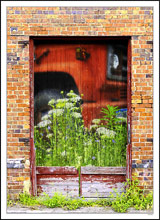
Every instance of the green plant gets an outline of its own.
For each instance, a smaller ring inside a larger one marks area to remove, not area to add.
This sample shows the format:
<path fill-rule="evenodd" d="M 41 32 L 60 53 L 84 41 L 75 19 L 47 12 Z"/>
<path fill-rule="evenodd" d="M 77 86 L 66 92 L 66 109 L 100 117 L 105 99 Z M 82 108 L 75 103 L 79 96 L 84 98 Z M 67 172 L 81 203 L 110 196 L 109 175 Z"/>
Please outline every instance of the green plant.
<path fill-rule="evenodd" d="M 138 210 L 147 209 L 151 209 L 153 206 L 153 194 L 151 191 L 149 194 L 145 195 L 143 190 L 138 187 L 139 181 L 137 180 L 127 180 L 126 184 L 125 182 L 126 187 L 126 191 L 124 194 L 124 192 L 120 194 L 115 191 L 116 194 L 116 198 L 115 196 L 112 192 L 111 197 L 112 198 L 114 198 L 111 205 L 114 210 L 118 212 L 126 212 L 128 208 L 133 207 Z"/>
<path fill-rule="evenodd" d="M 7 206 L 10 207 L 8 206 L 12 206 L 17 203 L 9 197 L 11 196 L 8 194 L 7 197 Z"/>
<path fill-rule="evenodd" d="M 138 210 L 145 209 L 152 209 L 153 205 L 153 194 L 151 191 L 149 194 L 145 195 L 143 190 L 138 187 L 139 181 L 137 180 L 131 181 L 129 180 L 125 183 L 126 187 L 126 192 L 121 193 L 121 194 L 116 192 L 114 189 L 115 193 L 111 193 L 111 196 L 108 198 L 92 200 L 87 200 L 84 198 L 71 198 L 55 192 L 54 196 L 50 197 L 46 194 L 44 192 L 44 195 L 40 197 L 34 197 L 28 194 L 24 193 L 25 194 L 20 194 L 19 198 L 19 202 L 24 205 L 31 206 L 42 205 L 51 208 L 60 207 L 64 209 L 74 210 L 75 209 L 82 207 L 101 206 L 105 207 L 110 206 L 117 212 L 126 212 L 128 208 L 133 207 Z"/>
<path fill-rule="evenodd" d="M 57 100 L 52 99 L 48 103 L 52 109 L 43 117 L 41 122 L 35 127 L 34 137 L 35 141 L 36 155 L 36 164 L 40 166 L 73 166 L 77 167 L 89 165 L 96 166 L 125 166 L 126 160 L 126 150 L 127 132 L 127 128 L 126 124 L 120 123 L 120 119 L 115 119 L 117 107 L 108 106 L 108 110 L 110 115 L 109 127 L 103 126 L 100 119 L 93 119 L 94 126 L 93 124 L 90 129 L 85 127 L 84 126 L 84 122 L 82 116 L 82 110 L 80 104 L 81 97 L 76 94 L 71 90 L 67 95 L 68 96 Z M 110 130 L 107 128 L 111 128 L 112 122 L 114 130 Z"/>
<path fill-rule="evenodd" d="M 103 120 L 107 123 L 106 126 L 108 129 L 114 130 L 117 125 L 117 124 L 120 120 L 120 119 L 116 117 L 117 113 L 120 109 L 116 106 L 107 105 L 107 108 L 102 108 L 102 111 L 100 112 L 104 113 L 103 119 L 102 117 L 101 120 Z"/>
<path fill-rule="evenodd" d="M 31 206 L 37 205 L 40 203 L 37 201 L 37 197 L 35 197 L 27 193 L 21 193 L 19 196 L 19 202 L 24 205 Z"/>

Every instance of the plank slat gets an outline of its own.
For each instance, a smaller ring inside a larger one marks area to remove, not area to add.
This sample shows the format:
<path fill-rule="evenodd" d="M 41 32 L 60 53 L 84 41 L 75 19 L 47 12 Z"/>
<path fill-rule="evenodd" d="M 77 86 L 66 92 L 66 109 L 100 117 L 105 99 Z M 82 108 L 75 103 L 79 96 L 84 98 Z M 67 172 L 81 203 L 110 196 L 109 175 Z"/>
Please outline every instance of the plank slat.
<path fill-rule="evenodd" d="M 58 192 L 59 193 L 66 196 L 78 197 L 79 195 L 79 177 L 78 170 L 74 167 L 37 167 L 36 171 L 37 181 L 37 194 L 43 196 L 43 193 L 45 193 L 49 195 L 50 196 L 54 196 L 54 194 Z"/>
<path fill-rule="evenodd" d="M 38 196 L 43 196 L 44 194 L 44 192 L 50 196 L 54 196 L 55 193 L 58 193 L 63 195 L 68 196 L 78 197 L 79 195 L 79 191 L 77 187 L 75 188 L 70 188 L 60 187 L 62 188 L 56 187 L 54 189 L 54 187 L 46 185 L 40 185 L 42 186 L 37 186 L 37 190 L 38 188 L 37 192 Z"/>
<path fill-rule="evenodd" d="M 70 175 L 68 174 L 73 175 L 78 174 L 78 170 L 74 167 L 66 167 L 68 166 L 64 167 L 42 167 L 38 166 L 37 168 L 36 166 L 36 174 L 61 174 L 64 175 L 62 174 Z"/>
<path fill-rule="evenodd" d="M 89 166 L 85 167 L 81 167 L 81 174 L 121 174 L 125 175 L 126 173 L 126 167 L 96 167 Z"/>
<path fill-rule="evenodd" d="M 79 179 L 78 175 L 76 176 L 77 175 L 73 176 L 75 175 L 70 176 L 66 175 L 64 176 L 58 175 L 54 176 L 56 175 L 51 176 L 53 175 L 37 175 L 37 185 L 46 184 L 57 184 L 61 185 L 61 184 L 65 185 L 69 185 L 69 184 L 73 185 L 79 183 Z"/>

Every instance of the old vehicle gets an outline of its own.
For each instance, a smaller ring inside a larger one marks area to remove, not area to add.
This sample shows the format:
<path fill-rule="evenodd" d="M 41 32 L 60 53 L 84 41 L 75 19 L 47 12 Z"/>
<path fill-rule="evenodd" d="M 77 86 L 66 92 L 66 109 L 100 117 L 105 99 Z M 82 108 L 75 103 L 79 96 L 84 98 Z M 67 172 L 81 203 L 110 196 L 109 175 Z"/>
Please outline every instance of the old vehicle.
<path fill-rule="evenodd" d="M 118 106 L 121 108 L 127 108 L 127 40 L 107 40 L 95 41 L 89 40 L 85 41 L 79 38 L 77 40 L 66 39 L 62 41 L 48 40 L 43 41 L 39 40 L 35 41 L 34 56 L 34 75 L 35 119 L 35 123 L 38 123 L 43 115 L 49 110 L 48 101 L 52 98 L 56 99 L 61 97 L 60 93 L 62 90 L 66 93 L 72 89 L 76 93 L 80 95 L 83 94 L 82 114 L 84 120 L 85 126 L 89 126 L 93 119 L 102 117 L 101 111 L 102 107 L 106 107 L 107 104 Z"/>

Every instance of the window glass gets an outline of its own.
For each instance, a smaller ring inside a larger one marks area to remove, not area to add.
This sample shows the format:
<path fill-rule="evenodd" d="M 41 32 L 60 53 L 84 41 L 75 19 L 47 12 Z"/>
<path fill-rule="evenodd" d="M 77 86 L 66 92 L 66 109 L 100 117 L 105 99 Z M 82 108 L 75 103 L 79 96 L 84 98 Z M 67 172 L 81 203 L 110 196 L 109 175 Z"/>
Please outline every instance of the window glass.
<path fill-rule="evenodd" d="M 109 45 L 108 46 L 108 51 L 107 74 L 107 79 L 115 80 L 120 81 L 126 81 L 127 79 L 127 45 L 123 44 L 111 44 Z"/>

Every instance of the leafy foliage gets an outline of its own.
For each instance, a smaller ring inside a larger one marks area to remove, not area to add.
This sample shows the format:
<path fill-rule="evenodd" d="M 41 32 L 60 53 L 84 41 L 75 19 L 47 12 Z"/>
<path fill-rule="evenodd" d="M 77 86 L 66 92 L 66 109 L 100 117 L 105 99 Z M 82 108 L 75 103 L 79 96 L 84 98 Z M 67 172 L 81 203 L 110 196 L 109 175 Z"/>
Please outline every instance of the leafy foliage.
<path fill-rule="evenodd" d="M 31 206 L 38 205 L 39 203 L 37 200 L 37 198 L 25 192 L 26 193 L 21 193 L 19 196 L 19 202 L 24 205 Z"/>
<path fill-rule="evenodd" d="M 101 112 L 105 114 L 104 115 L 102 119 L 100 120 L 103 120 L 107 122 L 107 126 L 106 124 L 107 128 L 108 128 L 112 130 L 114 130 L 116 128 L 117 124 L 120 120 L 116 117 L 117 113 L 117 111 L 120 109 L 116 106 L 113 106 L 107 105 L 107 108 L 106 109 L 104 108 L 103 107 Z"/>
<path fill-rule="evenodd" d="M 48 104 L 51 106 L 52 110 L 48 112 L 48 114 L 43 117 L 41 122 L 35 128 L 34 135 L 35 139 L 36 157 L 36 164 L 42 166 L 75 166 L 77 167 L 89 165 L 96 166 L 125 166 L 126 160 L 127 129 L 126 123 L 121 123 L 120 119 L 116 118 L 116 111 L 119 109 L 116 107 L 108 106 L 108 110 L 102 109 L 106 113 L 105 120 L 107 116 L 107 127 L 101 123 L 101 119 L 94 119 L 93 124 L 89 129 L 84 126 L 84 122 L 82 116 L 82 110 L 80 104 L 81 98 L 72 91 L 67 94 L 67 98 L 60 99 L 55 101 L 54 99 L 50 100 Z"/>
<path fill-rule="evenodd" d="M 72 210 L 77 209 L 81 207 L 91 207 L 96 206 L 105 207 L 109 206 L 113 208 L 116 212 L 122 212 L 120 213 L 126 212 L 128 208 L 133 207 L 138 210 L 151 209 L 153 208 L 153 193 L 151 192 L 146 195 L 145 195 L 143 190 L 138 187 L 139 181 L 137 180 L 132 181 L 128 180 L 125 184 L 126 186 L 126 192 L 120 194 L 115 191 L 116 195 L 116 197 L 115 198 L 115 194 L 111 193 L 111 197 L 107 198 L 92 200 L 87 200 L 84 198 L 70 198 L 58 193 L 55 193 L 53 197 L 49 197 L 48 195 L 44 193 L 44 196 L 38 197 L 34 197 L 28 194 L 24 193 L 25 194 L 20 194 L 19 198 L 19 202 L 24 205 L 29 206 L 42 205 L 47 207 L 50 208 L 60 207 L 65 209 Z"/>
<path fill-rule="evenodd" d="M 120 212 L 126 212 L 128 208 L 133 207 L 138 210 L 149 209 L 151 209 L 153 206 L 153 192 L 151 192 L 146 195 L 144 194 L 144 190 L 143 190 L 138 187 L 139 181 L 137 180 L 132 180 L 134 181 L 128 180 L 127 181 L 125 184 L 126 186 L 126 192 L 124 193 L 116 193 L 116 198 L 112 200 L 112 207 L 115 211 Z M 111 197 L 114 198 L 114 196 L 112 193 Z M 116 192 L 116 190 L 114 191 Z"/>

